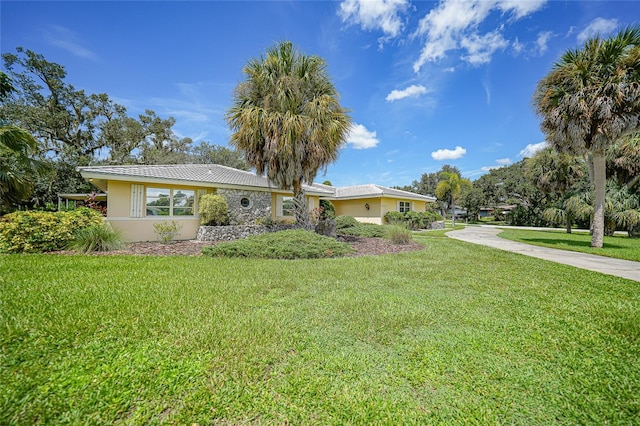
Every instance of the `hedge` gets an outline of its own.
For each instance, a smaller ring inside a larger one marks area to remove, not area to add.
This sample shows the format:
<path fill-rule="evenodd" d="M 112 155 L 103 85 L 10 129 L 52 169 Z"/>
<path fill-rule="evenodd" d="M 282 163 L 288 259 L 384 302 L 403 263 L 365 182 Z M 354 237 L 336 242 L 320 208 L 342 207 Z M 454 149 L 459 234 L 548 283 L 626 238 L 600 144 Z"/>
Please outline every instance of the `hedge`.
<path fill-rule="evenodd" d="M 74 237 L 73 235 L 77 230 L 91 226 L 103 224 L 103 217 L 98 211 L 87 208 L 80 208 L 72 211 L 51 212 L 45 211 L 17 211 L 6 215 L 0 218 L 0 252 L 9 253 L 33 253 L 63 250 Z"/>

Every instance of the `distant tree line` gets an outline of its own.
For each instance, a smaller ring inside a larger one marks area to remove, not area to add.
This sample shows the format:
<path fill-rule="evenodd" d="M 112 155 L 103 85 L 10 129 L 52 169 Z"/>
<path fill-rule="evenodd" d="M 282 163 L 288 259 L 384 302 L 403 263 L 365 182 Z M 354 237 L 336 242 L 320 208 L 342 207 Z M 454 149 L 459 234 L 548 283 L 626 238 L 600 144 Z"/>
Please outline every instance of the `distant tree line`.
<path fill-rule="evenodd" d="M 176 121 L 173 117 L 163 118 L 150 109 L 135 117 L 129 115 L 125 107 L 115 102 L 105 93 L 94 94 L 77 89 L 66 80 L 67 74 L 63 66 L 46 60 L 43 55 L 18 47 L 15 53 L 2 53 L 4 71 L 0 71 L 0 127 L 0 194 L 2 198 L 0 213 L 24 207 L 43 207 L 56 202 L 58 193 L 89 193 L 93 188 L 76 172 L 76 167 L 89 165 L 211 163 L 221 164 L 245 170 L 250 169 L 241 152 L 203 141 L 195 145 L 191 138 L 178 136 L 172 129 Z M 16 136 L 22 141 L 19 149 L 16 144 Z"/>

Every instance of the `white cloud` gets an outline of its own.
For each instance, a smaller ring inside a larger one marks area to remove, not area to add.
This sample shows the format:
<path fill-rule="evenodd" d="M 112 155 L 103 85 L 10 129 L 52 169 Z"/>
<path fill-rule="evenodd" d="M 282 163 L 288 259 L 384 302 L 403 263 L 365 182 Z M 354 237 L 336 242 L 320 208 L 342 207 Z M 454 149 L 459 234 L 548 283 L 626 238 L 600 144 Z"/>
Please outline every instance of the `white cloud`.
<path fill-rule="evenodd" d="M 351 25 L 359 25 L 366 30 L 381 30 L 388 37 L 396 37 L 401 33 L 403 26 L 403 21 L 400 15 L 406 11 L 409 6 L 409 0 L 381 0 L 377 1 L 365 0 L 344 0 L 340 5 L 339 14 L 343 22 L 346 22 Z"/>
<path fill-rule="evenodd" d="M 463 148 L 457 145 L 454 150 L 444 149 L 440 149 L 431 153 L 431 157 L 436 160 L 440 161 L 445 160 L 451 160 L 458 159 L 465 155 L 467 151 Z"/>
<path fill-rule="evenodd" d="M 360 124 L 353 123 L 347 138 L 347 144 L 349 144 L 355 149 L 367 149 L 376 147 L 380 141 L 376 138 L 377 135 L 375 131 L 369 131 L 366 127 Z"/>
<path fill-rule="evenodd" d="M 50 45 L 63 49 L 77 56 L 93 60 L 97 60 L 98 59 L 96 54 L 90 50 L 82 46 L 77 40 L 75 33 L 65 27 L 56 25 L 52 25 L 43 31 L 45 38 Z"/>
<path fill-rule="evenodd" d="M 551 38 L 554 34 L 550 31 L 547 31 L 539 33 L 538 37 L 536 41 L 536 44 L 539 55 L 542 55 L 547 51 L 548 47 L 548 43 Z"/>
<path fill-rule="evenodd" d="M 524 149 L 520 151 L 519 156 L 525 158 L 529 158 L 539 151 L 547 147 L 547 143 L 548 142 L 544 141 L 536 144 L 528 144 Z"/>
<path fill-rule="evenodd" d="M 421 85 L 412 85 L 402 90 L 394 90 L 389 93 L 386 97 L 386 101 L 391 102 L 409 97 L 417 97 L 428 92 L 427 88 Z"/>
<path fill-rule="evenodd" d="M 588 39 L 593 37 L 597 35 L 603 36 L 608 34 L 615 30 L 618 26 L 618 22 L 616 19 L 612 19 L 596 18 L 582 31 L 578 34 L 577 39 L 578 43 L 583 43 Z"/>
<path fill-rule="evenodd" d="M 444 69 L 444 72 L 451 73 L 455 73 L 456 70 L 455 67 L 448 67 Z"/>
<path fill-rule="evenodd" d="M 463 38 L 460 43 L 461 47 L 465 49 L 468 53 L 467 55 L 462 55 L 460 58 L 473 65 L 479 65 L 491 62 L 491 57 L 496 50 L 503 49 L 508 46 L 509 43 L 504 39 L 500 33 L 497 30 L 480 37 L 476 34 Z"/>
<path fill-rule="evenodd" d="M 545 4 L 547 0 L 532 0 L 528 1 L 514 0 L 471 0 L 467 1 L 441 0 L 439 4 L 420 20 L 418 28 L 414 33 L 413 37 L 423 37 L 425 41 L 419 58 L 413 65 L 414 72 L 418 72 L 425 63 L 436 61 L 445 57 L 449 51 L 461 49 L 465 51 L 462 58 L 472 64 L 477 65 L 489 62 L 493 53 L 499 49 L 503 49 L 509 44 L 502 35 L 502 27 L 486 34 L 479 34 L 478 28 L 482 22 L 486 20 L 492 12 L 499 12 L 504 15 L 509 14 L 514 21 L 537 11 Z"/>
<path fill-rule="evenodd" d="M 490 166 L 485 166 L 481 167 L 481 171 L 487 172 L 494 169 L 498 169 L 509 165 L 512 164 L 512 160 L 509 158 L 501 158 L 494 161 L 498 164 Z"/>

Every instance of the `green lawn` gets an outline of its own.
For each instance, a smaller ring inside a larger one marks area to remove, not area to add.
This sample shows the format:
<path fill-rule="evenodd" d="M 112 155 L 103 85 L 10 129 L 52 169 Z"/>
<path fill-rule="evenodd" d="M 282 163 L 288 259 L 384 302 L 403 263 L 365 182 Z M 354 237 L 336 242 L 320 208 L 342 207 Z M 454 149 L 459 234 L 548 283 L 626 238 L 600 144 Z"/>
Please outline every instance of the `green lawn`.
<path fill-rule="evenodd" d="M 415 238 L 427 246 L 424 251 L 371 258 L 349 258 L 294 261 L 175 257 L 0 255 L 0 424 L 137 424 L 141 423 L 214 424 L 517 424 L 639 424 L 640 418 L 640 289 L 638 283 L 440 237 L 424 234 Z"/>
<path fill-rule="evenodd" d="M 591 248 L 591 236 L 584 232 L 568 234 L 563 231 L 541 231 L 510 229 L 505 229 L 498 235 L 502 238 L 521 242 L 529 244 L 554 248 L 581 252 L 635 261 L 640 261 L 640 239 L 621 236 L 604 237 L 604 243 L 602 248 Z"/>

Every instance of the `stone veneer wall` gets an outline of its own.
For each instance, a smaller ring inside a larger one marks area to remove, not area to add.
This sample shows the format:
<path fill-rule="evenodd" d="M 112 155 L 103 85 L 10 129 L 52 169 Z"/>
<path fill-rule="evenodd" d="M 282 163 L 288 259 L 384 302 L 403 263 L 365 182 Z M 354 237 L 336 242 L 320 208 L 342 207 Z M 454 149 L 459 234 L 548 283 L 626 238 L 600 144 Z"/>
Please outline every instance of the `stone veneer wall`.
<path fill-rule="evenodd" d="M 230 223 L 232 225 L 254 225 L 259 218 L 271 218 L 271 204 L 272 202 L 271 193 L 267 192 L 225 189 L 218 189 L 216 193 L 225 197 L 228 204 Z M 249 200 L 249 204 L 246 208 L 241 205 L 241 201 L 244 197 Z"/>
<path fill-rule="evenodd" d="M 200 226 L 197 233 L 196 239 L 199 241 L 229 241 L 249 237 L 247 236 L 263 234 L 269 232 L 273 232 L 297 228 L 297 225 L 292 225 L 283 224 L 279 225 L 252 225 L 218 226 Z"/>

